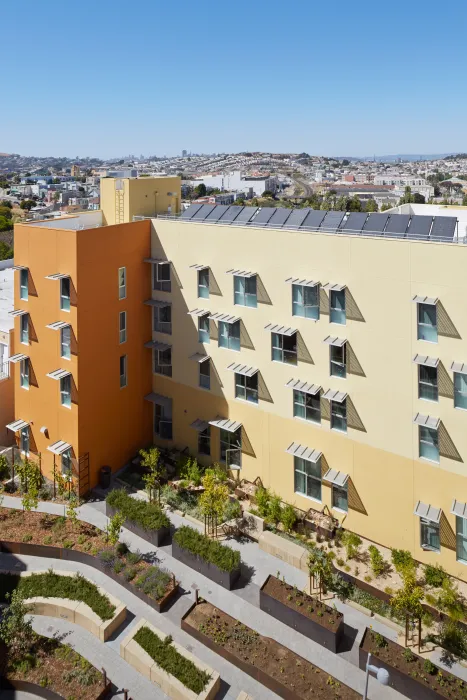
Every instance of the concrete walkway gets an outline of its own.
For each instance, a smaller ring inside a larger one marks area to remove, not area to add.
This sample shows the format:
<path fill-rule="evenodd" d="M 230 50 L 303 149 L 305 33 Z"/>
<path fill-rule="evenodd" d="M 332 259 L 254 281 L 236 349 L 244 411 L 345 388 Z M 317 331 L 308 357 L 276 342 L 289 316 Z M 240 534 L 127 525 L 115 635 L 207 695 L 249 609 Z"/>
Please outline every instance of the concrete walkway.
<path fill-rule="evenodd" d="M 358 646 L 365 628 L 371 624 L 374 629 L 395 640 L 397 635 L 394 630 L 337 600 L 336 607 L 344 612 L 347 631 L 343 650 L 337 655 L 306 638 L 259 609 L 259 589 L 268 574 L 279 572 L 290 583 L 302 588 L 308 583 L 306 574 L 263 551 L 254 542 L 230 540 L 229 545 L 241 551 L 246 584 L 230 592 L 177 561 L 171 555 L 171 544 L 156 550 L 146 541 L 125 530 L 122 538 L 131 548 L 156 557 L 157 563 L 174 572 L 183 589 L 183 593 L 167 612 L 159 614 L 119 585 L 91 567 L 60 561 L 60 567 L 72 570 L 86 570 L 85 575 L 122 600 L 136 617 L 131 624 L 135 624 L 140 617 L 145 617 L 156 625 L 219 672 L 227 685 L 219 696 L 234 700 L 241 690 L 246 690 L 257 700 L 276 697 L 275 695 L 231 664 L 180 630 L 180 619 L 193 601 L 193 592 L 197 587 L 201 595 L 226 612 L 257 631 L 278 641 L 362 694 L 364 686 L 364 674 L 358 667 Z M 92 502 L 79 507 L 79 518 L 102 529 L 107 525 L 104 502 Z M 403 696 L 389 688 L 379 685 L 375 679 L 370 679 L 370 698 L 381 700 L 394 700 Z M 18 565 L 33 569 L 44 569 L 44 559 L 33 557 L 13 557 Z M 38 511 L 63 515 L 63 505 L 45 502 L 40 504 Z M 17 508 L 21 505 L 18 498 L 4 496 L 3 506 Z M 186 523 L 185 519 L 169 511 L 169 516 L 175 528 Z M 107 671 L 113 680 L 113 666 L 127 666 L 117 656 L 111 668 L 109 659 Z M 117 652 L 120 634 L 116 639 L 99 646 L 113 646 Z M 160 696 L 151 685 L 153 698 Z M 133 700 L 146 700 L 140 693 Z M 72 624 L 76 637 L 82 636 Z M 13 555 L 2 555 L 2 563 L 4 559 Z"/>

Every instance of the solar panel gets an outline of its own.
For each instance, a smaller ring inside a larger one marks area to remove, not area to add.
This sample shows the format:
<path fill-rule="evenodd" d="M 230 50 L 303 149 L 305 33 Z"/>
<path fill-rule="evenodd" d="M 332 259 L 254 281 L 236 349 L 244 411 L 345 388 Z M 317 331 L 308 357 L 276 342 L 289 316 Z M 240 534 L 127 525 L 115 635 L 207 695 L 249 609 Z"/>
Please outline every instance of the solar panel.
<path fill-rule="evenodd" d="M 275 208 L 271 207 L 262 207 L 259 211 L 252 223 L 255 225 L 266 225 L 272 216 L 275 212 Z"/>
<path fill-rule="evenodd" d="M 240 205 L 231 205 L 223 215 L 222 215 L 220 220 L 223 222 L 233 222 L 242 210 L 244 207 Z"/>
<path fill-rule="evenodd" d="M 341 228 L 342 231 L 346 231 L 361 232 L 365 222 L 368 215 L 367 213 L 359 212 L 351 212 L 343 226 Z"/>
<path fill-rule="evenodd" d="M 212 221 L 216 221 L 220 219 L 222 215 L 226 212 L 229 207 L 228 205 L 216 205 L 212 211 L 211 212 L 206 218 L 206 220 Z"/>
<path fill-rule="evenodd" d="M 452 241 L 453 240 L 456 228 L 457 219 L 454 217 L 437 216 L 434 219 L 431 231 L 430 240 Z"/>
<path fill-rule="evenodd" d="M 315 210 L 311 209 L 308 213 L 305 219 L 301 222 L 300 228 L 308 227 L 311 228 L 318 228 L 325 217 L 327 212 L 319 210 Z"/>
<path fill-rule="evenodd" d="M 298 228 L 303 222 L 307 215 L 310 211 L 310 208 L 305 208 L 301 209 L 293 209 L 287 221 L 286 226 L 291 227 Z"/>
<path fill-rule="evenodd" d="M 193 216 L 203 205 L 198 203 L 199 204 L 193 204 L 188 207 L 182 214 L 181 218 L 187 219 L 191 219 Z"/>
<path fill-rule="evenodd" d="M 428 240 L 429 236 L 430 229 L 432 224 L 432 217 L 424 215 L 414 215 L 411 220 L 410 225 L 407 232 L 407 237 L 413 239 Z"/>
<path fill-rule="evenodd" d="M 386 227 L 385 236 L 390 236 L 402 238 L 405 237 L 405 233 L 407 229 L 410 219 L 410 215 L 402 214 L 394 214 L 390 216 L 389 221 Z"/>
<path fill-rule="evenodd" d="M 204 220 L 207 216 L 209 214 L 212 212 L 216 205 L 213 205 L 205 204 L 193 215 L 192 220 Z"/>
<path fill-rule="evenodd" d="M 269 221 L 267 225 L 269 227 L 279 227 L 283 226 L 291 214 L 292 210 L 284 207 L 279 207 L 275 209 L 275 212 Z"/>
<path fill-rule="evenodd" d="M 236 218 L 234 223 L 248 223 L 257 211 L 259 209 L 256 207 L 245 206 Z"/>
<path fill-rule="evenodd" d="M 320 230 L 325 230 L 331 232 L 336 232 L 342 221 L 346 212 L 338 211 L 328 211 L 326 215 L 321 224 Z"/>
<path fill-rule="evenodd" d="M 385 213 L 370 213 L 363 227 L 362 231 L 365 232 L 377 234 L 383 234 L 384 229 L 389 217 L 389 215 Z"/>

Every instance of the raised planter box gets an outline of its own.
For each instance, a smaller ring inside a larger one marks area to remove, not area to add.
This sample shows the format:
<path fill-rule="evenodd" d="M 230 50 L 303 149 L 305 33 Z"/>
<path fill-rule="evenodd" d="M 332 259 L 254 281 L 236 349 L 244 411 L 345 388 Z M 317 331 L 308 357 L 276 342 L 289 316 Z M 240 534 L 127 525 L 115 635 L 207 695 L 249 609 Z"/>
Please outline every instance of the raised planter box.
<path fill-rule="evenodd" d="M 320 603 L 310 596 L 303 594 L 299 594 L 304 597 L 303 605 L 294 609 L 266 591 L 268 584 L 278 580 L 269 575 L 260 590 L 260 609 L 268 613 L 278 620 L 335 653 L 337 653 L 338 647 L 344 631 L 344 620 L 342 614 Z M 320 604 L 326 611 L 323 616 L 324 625 L 301 611 L 308 605 L 315 607 Z M 335 619 L 335 625 L 324 624 L 331 617 Z"/>
<path fill-rule="evenodd" d="M 208 562 L 187 550 L 183 548 L 174 540 L 172 543 L 172 556 L 179 561 L 197 571 L 226 589 L 231 590 L 240 576 L 241 571 L 240 567 L 231 571 L 224 571 L 218 568 L 215 564 Z"/>
<path fill-rule="evenodd" d="M 244 511 L 242 517 L 237 518 L 236 521 L 238 529 L 241 533 L 256 541 L 258 541 L 265 528 L 265 523 L 264 519 L 251 513 L 248 511 Z"/>
<path fill-rule="evenodd" d="M 163 640 L 168 636 L 163 632 L 142 618 L 120 644 L 120 656 L 140 673 L 162 689 L 164 693 L 175 700 L 214 700 L 220 688 L 220 675 L 192 654 L 172 640 L 172 645 L 176 651 L 196 665 L 199 670 L 207 672 L 211 677 L 203 691 L 197 694 L 186 686 L 174 676 L 162 669 L 157 663 L 133 638 L 142 627 L 147 627 L 156 635 Z"/>
<path fill-rule="evenodd" d="M 156 530 L 145 530 L 132 521 L 130 520 L 126 520 L 123 527 L 134 534 L 149 542 L 156 547 L 161 546 L 164 541 L 168 538 L 170 531 L 168 527 L 163 527 Z M 110 519 L 119 511 L 106 503 L 106 514 Z"/>
<path fill-rule="evenodd" d="M 0 676 L 0 691 L 15 691 L 28 693 L 34 697 L 41 698 L 44 700 L 66 700 L 62 696 L 48 688 L 44 688 L 38 684 L 26 681 L 15 679 L 11 679 Z M 103 700 L 109 696 L 112 684 L 109 680 L 106 685 L 99 694 L 95 696 L 95 700 Z M 1 692 L 0 696 L 4 694 Z"/>
<path fill-rule="evenodd" d="M 258 538 L 259 548 L 302 571 L 308 573 L 308 568 L 307 563 L 309 552 L 301 546 L 269 531 L 264 531 Z"/>

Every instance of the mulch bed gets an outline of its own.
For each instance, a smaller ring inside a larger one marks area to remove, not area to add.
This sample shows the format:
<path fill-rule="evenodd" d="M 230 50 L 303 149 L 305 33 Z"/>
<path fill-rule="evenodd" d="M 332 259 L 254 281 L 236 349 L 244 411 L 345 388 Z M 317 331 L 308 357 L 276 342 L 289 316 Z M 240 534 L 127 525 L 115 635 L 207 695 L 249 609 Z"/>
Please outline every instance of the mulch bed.
<path fill-rule="evenodd" d="M 251 675 L 245 664 L 251 665 L 283 687 L 287 694 L 282 693 L 282 697 L 294 697 L 306 700 L 313 698 L 324 700 L 356 700 L 362 697 L 351 689 L 308 661 L 272 639 L 261 635 L 207 602 L 203 600 L 182 619 L 184 625 L 202 633 L 212 642 L 220 655 L 232 656 L 238 659 L 240 668 Z M 264 684 L 264 679 L 258 678 Z"/>
<path fill-rule="evenodd" d="M 334 632 L 339 628 L 343 614 L 331 608 L 320 601 L 273 576 L 269 576 L 267 581 L 262 590 L 289 608 L 312 620 L 318 624 Z"/>

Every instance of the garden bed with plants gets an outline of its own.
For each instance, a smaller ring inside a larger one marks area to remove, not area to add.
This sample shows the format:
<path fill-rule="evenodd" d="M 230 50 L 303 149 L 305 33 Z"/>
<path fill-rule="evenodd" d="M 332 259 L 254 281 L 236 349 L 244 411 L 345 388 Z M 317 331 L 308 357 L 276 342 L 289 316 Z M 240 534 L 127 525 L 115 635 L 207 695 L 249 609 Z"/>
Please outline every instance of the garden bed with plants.
<path fill-rule="evenodd" d="M 174 533 L 172 545 L 172 556 L 230 591 L 240 576 L 241 557 L 239 552 L 217 541 L 212 539 L 196 530 L 187 526 L 183 526 Z"/>
<path fill-rule="evenodd" d="M 161 545 L 168 536 L 170 532 L 170 522 L 167 516 L 157 504 L 148 502 L 141 499 L 134 498 L 127 493 L 125 489 L 115 489 L 108 494 L 106 498 L 106 516 L 113 517 L 116 513 L 120 513 L 125 519 L 124 525 L 126 529 L 157 547 Z"/>
<path fill-rule="evenodd" d="M 410 648 L 406 648 L 367 628 L 362 639 L 359 650 L 359 663 L 360 669 L 365 670 L 369 652 L 373 655 L 373 661 L 376 665 L 387 669 L 390 677 L 389 685 L 396 690 L 412 700 L 431 700 L 447 698 L 451 700 L 465 700 L 467 696 L 467 683 L 435 665 L 428 659 L 424 659 L 413 653 Z"/>
<path fill-rule="evenodd" d="M 260 589 L 260 608 L 285 624 L 318 643 L 336 653 L 344 630 L 343 614 L 325 604 L 282 580 L 270 575 Z"/>
<path fill-rule="evenodd" d="M 202 601 L 198 605 L 194 604 L 183 617 L 181 623 L 182 629 L 283 698 L 294 700 L 307 700 L 311 697 L 321 700 L 357 700 L 360 695 L 319 668 L 269 637 L 265 637 L 226 614 L 206 601 Z"/>

